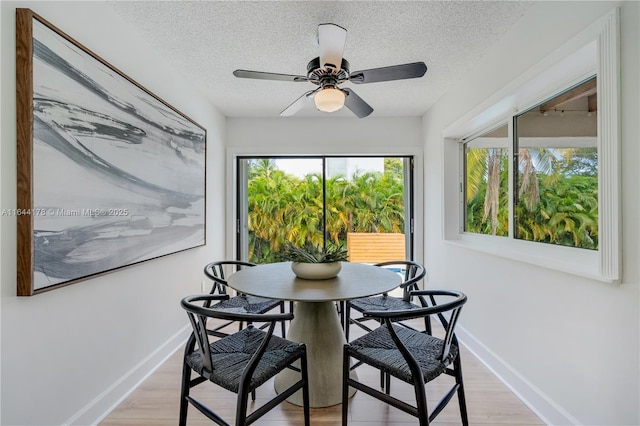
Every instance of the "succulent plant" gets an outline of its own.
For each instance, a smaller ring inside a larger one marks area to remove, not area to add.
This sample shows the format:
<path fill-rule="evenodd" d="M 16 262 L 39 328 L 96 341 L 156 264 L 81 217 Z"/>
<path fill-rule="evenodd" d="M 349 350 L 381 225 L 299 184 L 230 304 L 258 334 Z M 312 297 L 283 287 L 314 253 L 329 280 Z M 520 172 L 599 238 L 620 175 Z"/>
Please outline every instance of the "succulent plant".
<path fill-rule="evenodd" d="M 300 247 L 296 247 L 292 243 L 287 242 L 280 256 L 282 260 L 304 263 L 328 263 L 348 260 L 347 249 L 340 245 L 328 245 L 324 247 L 314 244 L 310 242 L 306 242 L 304 246 Z"/>

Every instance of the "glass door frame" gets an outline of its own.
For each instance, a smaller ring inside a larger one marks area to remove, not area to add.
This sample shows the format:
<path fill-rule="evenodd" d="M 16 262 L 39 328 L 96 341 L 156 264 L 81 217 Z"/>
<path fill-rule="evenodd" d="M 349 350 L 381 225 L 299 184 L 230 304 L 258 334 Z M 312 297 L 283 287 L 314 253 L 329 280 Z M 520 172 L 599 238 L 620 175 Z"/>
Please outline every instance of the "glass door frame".
<path fill-rule="evenodd" d="M 234 195 L 235 205 L 235 255 L 238 260 L 247 260 L 248 242 L 248 218 L 246 205 L 248 184 L 247 159 L 320 159 L 322 163 L 322 186 L 323 198 L 326 199 L 326 160 L 332 158 L 399 158 L 403 160 L 404 182 L 404 207 L 405 215 L 404 230 L 407 259 L 415 260 L 415 163 L 414 156 L 410 154 L 383 155 L 379 154 L 365 155 L 337 155 L 322 155 L 318 154 L 302 155 L 244 155 L 235 155 L 235 191 Z M 323 234 L 326 240 L 326 203 L 323 203 Z"/>

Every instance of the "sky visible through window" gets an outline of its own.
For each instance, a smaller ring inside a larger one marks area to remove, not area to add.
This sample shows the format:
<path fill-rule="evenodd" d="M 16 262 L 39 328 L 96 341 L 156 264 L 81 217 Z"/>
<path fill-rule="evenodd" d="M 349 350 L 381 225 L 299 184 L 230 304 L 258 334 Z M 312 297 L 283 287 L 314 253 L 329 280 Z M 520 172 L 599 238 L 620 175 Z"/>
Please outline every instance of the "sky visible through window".
<path fill-rule="evenodd" d="M 315 172 L 320 173 L 322 166 L 322 160 L 318 158 L 282 158 L 274 160 L 278 169 L 301 178 L 307 174 Z M 366 172 L 375 171 L 384 172 L 384 159 L 381 157 L 358 158 L 350 157 L 346 159 L 348 162 L 348 171 L 349 175 L 357 170 L 362 173 Z M 335 160 L 342 160 L 340 159 L 329 158 L 326 160 L 330 163 Z"/>

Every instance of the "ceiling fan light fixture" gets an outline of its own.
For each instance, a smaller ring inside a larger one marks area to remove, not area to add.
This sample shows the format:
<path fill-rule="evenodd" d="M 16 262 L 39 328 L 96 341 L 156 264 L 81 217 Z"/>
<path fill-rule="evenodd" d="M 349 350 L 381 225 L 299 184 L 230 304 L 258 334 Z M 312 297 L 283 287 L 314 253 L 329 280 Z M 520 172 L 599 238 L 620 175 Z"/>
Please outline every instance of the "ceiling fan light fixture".
<path fill-rule="evenodd" d="M 416 62 L 362 70 L 351 72 L 349 63 L 343 56 L 347 30 L 336 24 L 328 23 L 318 25 L 318 40 L 319 56 L 312 59 L 308 62 L 306 69 L 306 75 L 296 75 L 238 69 L 233 72 L 236 77 L 253 79 L 311 83 L 319 87 L 309 90 L 280 112 L 280 116 L 285 117 L 291 116 L 302 109 L 313 96 L 316 108 L 320 111 L 330 113 L 335 112 L 345 107 L 359 118 L 367 117 L 373 112 L 373 108 L 350 88 L 339 89 L 340 85 L 348 81 L 357 85 L 371 83 L 419 78 L 423 77 L 427 70 L 425 62 Z"/>
<path fill-rule="evenodd" d="M 344 106 L 345 100 L 345 95 L 343 91 L 338 89 L 334 87 L 326 87 L 316 93 L 314 97 L 314 102 L 318 110 L 325 112 L 334 112 L 340 110 Z"/>

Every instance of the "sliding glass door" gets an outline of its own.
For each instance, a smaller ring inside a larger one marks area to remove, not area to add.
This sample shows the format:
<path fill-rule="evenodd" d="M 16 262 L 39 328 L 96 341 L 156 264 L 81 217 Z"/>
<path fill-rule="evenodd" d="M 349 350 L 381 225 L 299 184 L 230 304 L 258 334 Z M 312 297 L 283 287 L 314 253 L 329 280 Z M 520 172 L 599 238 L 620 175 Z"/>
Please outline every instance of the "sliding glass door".
<path fill-rule="evenodd" d="M 348 248 L 350 262 L 374 263 L 386 260 L 413 258 L 412 218 L 412 157 L 352 157 L 316 156 L 311 157 L 238 157 L 237 232 L 238 258 L 257 263 L 277 262 L 283 245 L 288 241 L 299 247 L 309 242 L 316 245 L 335 244 Z"/>

